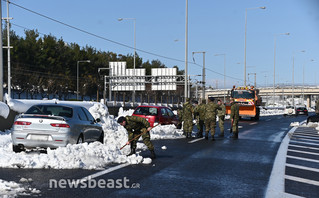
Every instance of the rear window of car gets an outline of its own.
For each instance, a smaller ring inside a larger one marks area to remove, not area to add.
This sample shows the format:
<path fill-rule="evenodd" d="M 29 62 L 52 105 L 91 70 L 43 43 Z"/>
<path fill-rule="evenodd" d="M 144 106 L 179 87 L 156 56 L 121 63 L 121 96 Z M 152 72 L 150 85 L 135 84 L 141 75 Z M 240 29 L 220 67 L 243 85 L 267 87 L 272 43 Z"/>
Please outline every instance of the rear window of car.
<path fill-rule="evenodd" d="M 139 107 L 135 110 L 134 114 L 139 115 L 157 115 L 158 113 L 158 109 L 154 107 Z"/>
<path fill-rule="evenodd" d="M 69 107 L 60 106 L 56 105 L 34 105 L 25 112 L 25 114 L 30 114 L 47 115 L 51 115 L 58 116 L 67 117 L 71 118 L 73 115 L 73 109 Z"/>

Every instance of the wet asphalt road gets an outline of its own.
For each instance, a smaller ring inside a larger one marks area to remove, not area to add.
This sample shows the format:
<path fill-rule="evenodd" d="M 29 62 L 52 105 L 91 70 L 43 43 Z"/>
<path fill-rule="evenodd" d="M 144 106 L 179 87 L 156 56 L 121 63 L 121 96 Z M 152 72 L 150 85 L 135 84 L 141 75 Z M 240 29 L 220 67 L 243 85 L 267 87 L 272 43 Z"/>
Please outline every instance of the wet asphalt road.
<path fill-rule="evenodd" d="M 217 138 L 214 142 L 205 140 L 201 140 L 193 143 L 189 143 L 190 140 L 183 139 L 171 140 L 158 140 L 153 142 L 156 148 L 157 159 L 148 165 L 130 165 L 107 174 L 95 178 L 96 183 L 103 179 L 111 188 L 74 188 L 49 188 L 49 179 L 80 179 L 100 171 L 95 170 L 36 170 L 14 169 L 0 169 L 1 179 L 8 181 L 13 181 L 18 182 L 22 178 L 32 178 L 33 182 L 29 183 L 30 186 L 41 191 L 40 195 L 33 194 L 33 196 L 54 197 L 264 197 L 274 160 L 282 139 L 290 129 L 289 123 L 306 120 L 305 116 L 292 117 L 274 116 L 262 117 L 259 121 L 241 120 L 239 124 L 240 127 L 239 140 L 234 140 L 226 138 Z M 119 184 L 114 186 L 122 188 L 112 188 L 112 184 L 110 179 L 118 180 Z M 149 157 L 149 151 L 141 152 L 144 157 Z M 226 120 L 225 129 L 229 129 L 230 122 Z M 166 150 L 161 149 L 162 146 L 167 146 Z M 230 131 L 225 131 L 227 137 Z M 109 167 L 115 167 L 119 165 L 115 164 Z M 217 126 L 217 134 L 220 132 Z"/>

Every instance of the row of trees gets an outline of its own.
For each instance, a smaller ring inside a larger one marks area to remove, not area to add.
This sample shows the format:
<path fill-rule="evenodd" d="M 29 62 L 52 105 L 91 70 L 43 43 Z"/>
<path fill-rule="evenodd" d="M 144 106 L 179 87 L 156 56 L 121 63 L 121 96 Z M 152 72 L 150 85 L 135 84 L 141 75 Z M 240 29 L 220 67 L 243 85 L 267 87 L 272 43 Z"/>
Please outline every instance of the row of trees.
<path fill-rule="evenodd" d="M 55 94 L 60 98 L 67 98 L 76 91 L 77 61 L 84 60 L 90 60 L 90 63 L 81 63 L 79 77 L 79 87 L 80 95 L 92 96 L 96 96 L 97 91 L 102 92 L 104 86 L 102 78 L 98 73 L 98 68 L 103 67 L 108 67 L 110 61 L 127 61 L 127 68 L 133 68 L 133 54 L 121 55 L 108 51 L 99 51 L 90 46 L 82 47 L 75 43 L 67 44 L 62 38 L 58 39 L 51 35 L 40 36 L 38 32 L 34 30 L 29 30 L 25 32 L 25 37 L 18 36 L 14 31 L 10 31 L 10 42 L 13 47 L 11 50 L 11 79 L 12 89 L 18 91 L 19 95 L 24 92 L 30 93 L 32 98 L 33 93 L 42 94 L 42 96 Z M 137 55 L 136 58 L 136 68 L 146 68 L 146 75 L 151 75 L 151 68 L 165 68 L 166 66 L 158 60 L 147 61 L 143 62 L 143 59 Z M 4 79 L 7 83 L 7 50 L 3 50 L 4 64 Z M 6 45 L 7 41 L 5 36 L 3 36 L 3 44 Z M 178 71 L 178 74 L 183 74 L 185 71 Z M 5 29 L 3 35 L 7 34 Z"/>

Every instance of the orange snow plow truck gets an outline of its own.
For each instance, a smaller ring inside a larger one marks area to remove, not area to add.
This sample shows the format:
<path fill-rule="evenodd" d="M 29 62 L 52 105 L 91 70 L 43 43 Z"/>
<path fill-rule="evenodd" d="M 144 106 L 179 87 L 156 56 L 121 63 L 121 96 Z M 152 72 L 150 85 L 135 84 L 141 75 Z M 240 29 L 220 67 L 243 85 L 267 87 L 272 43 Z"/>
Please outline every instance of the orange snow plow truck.
<path fill-rule="evenodd" d="M 240 117 L 249 117 L 253 120 L 259 120 L 260 113 L 260 109 L 259 107 L 262 103 L 261 99 L 258 95 L 260 91 L 253 86 L 249 87 L 237 87 L 236 89 L 235 85 L 231 91 L 230 96 L 230 97 L 234 99 L 237 104 L 239 104 L 239 111 Z M 226 114 L 230 114 L 231 112 L 230 108 L 230 104 L 226 104 Z"/>

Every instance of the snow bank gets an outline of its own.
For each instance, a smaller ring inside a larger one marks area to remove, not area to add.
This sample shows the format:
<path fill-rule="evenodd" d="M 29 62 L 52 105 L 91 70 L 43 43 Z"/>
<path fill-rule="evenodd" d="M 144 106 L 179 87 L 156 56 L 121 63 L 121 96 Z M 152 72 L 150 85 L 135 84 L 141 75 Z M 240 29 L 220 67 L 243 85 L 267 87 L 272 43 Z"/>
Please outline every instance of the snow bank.
<path fill-rule="evenodd" d="M 292 127 L 296 127 L 300 126 L 300 123 L 298 122 L 293 122 L 289 125 Z"/>
<path fill-rule="evenodd" d="M 0 102 L 0 116 L 1 116 L 6 119 L 8 116 L 10 112 L 10 111 L 9 107 L 5 104 L 6 103 Z"/>
<path fill-rule="evenodd" d="M 183 138 L 183 131 L 181 130 L 176 129 L 175 125 L 161 125 L 154 127 L 150 132 L 151 136 L 151 140 L 160 139 L 172 139 Z"/>
<path fill-rule="evenodd" d="M 147 148 L 144 144 L 140 143 L 137 144 L 138 154 L 126 157 L 130 150 L 129 146 L 124 147 L 124 149 L 120 150 L 121 147 L 126 144 L 128 137 L 126 129 L 117 123 L 113 116 L 109 114 L 107 107 L 104 104 L 95 102 L 69 102 L 54 100 L 15 100 L 7 98 L 7 102 L 12 109 L 18 112 L 24 112 L 30 107 L 35 104 L 44 103 L 53 103 L 57 102 L 61 104 L 68 104 L 68 103 L 80 105 L 88 109 L 95 119 L 99 118 L 104 132 L 104 144 L 97 142 L 89 144 L 86 143 L 74 145 L 69 145 L 52 150 L 48 148 L 46 154 L 38 150 L 18 153 L 13 153 L 12 148 L 11 131 L 0 132 L 0 167 L 5 168 L 14 168 L 59 169 L 102 169 L 112 163 L 149 164 L 153 161 L 149 158 L 143 158 L 139 154 L 141 150 L 146 150 Z M 182 138 L 182 131 L 176 129 L 174 125 L 167 125 L 165 126 L 158 126 L 151 130 L 151 136 L 152 140 L 157 139 L 167 139 Z M 134 110 L 123 111 L 123 109 L 120 109 L 119 116 L 132 115 Z"/>
<path fill-rule="evenodd" d="M 96 104 L 102 104 L 97 102 L 78 101 L 59 101 L 58 99 L 46 100 L 35 100 L 17 99 L 12 99 L 7 96 L 9 95 L 5 95 L 5 99 L 10 109 L 19 113 L 23 113 L 27 111 L 30 107 L 37 104 L 50 103 L 55 104 L 53 103 L 64 104 L 72 104 L 82 106 L 89 110 L 90 108 Z M 105 105 L 106 111 L 108 111 L 107 107 Z"/>
<path fill-rule="evenodd" d="M 19 184 L 15 182 L 11 181 L 5 181 L 1 179 L 0 180 L 0 197 L 8 197 L 25 196 L 29 196 L 32 194 L 39 194 L 40 192 L 41 191 L 34 189 L 36 188 L 30 188 L 29 185 L 25 185 Z M 28 182 L 30 180 L 23 180 Z"/>
<path fill-rule="evenodd" d="M 260 109 L 260 116 L 265 116 L 278 115 L 282 115 L 284 114 L 284 110 L 282 109 L 266 109 L 268 110 L 264 109 Z"/>
<path fill-rule="evenodd" d="M 121 106 L 118 113 L 118 117 L 125 116 L 123 117 L 127 116 L 131 116 L 133 114 L 134 110 L 135 109 L 130 109 L 125 111 L 125 109 L 124 111 L 122 107 Z"/>

